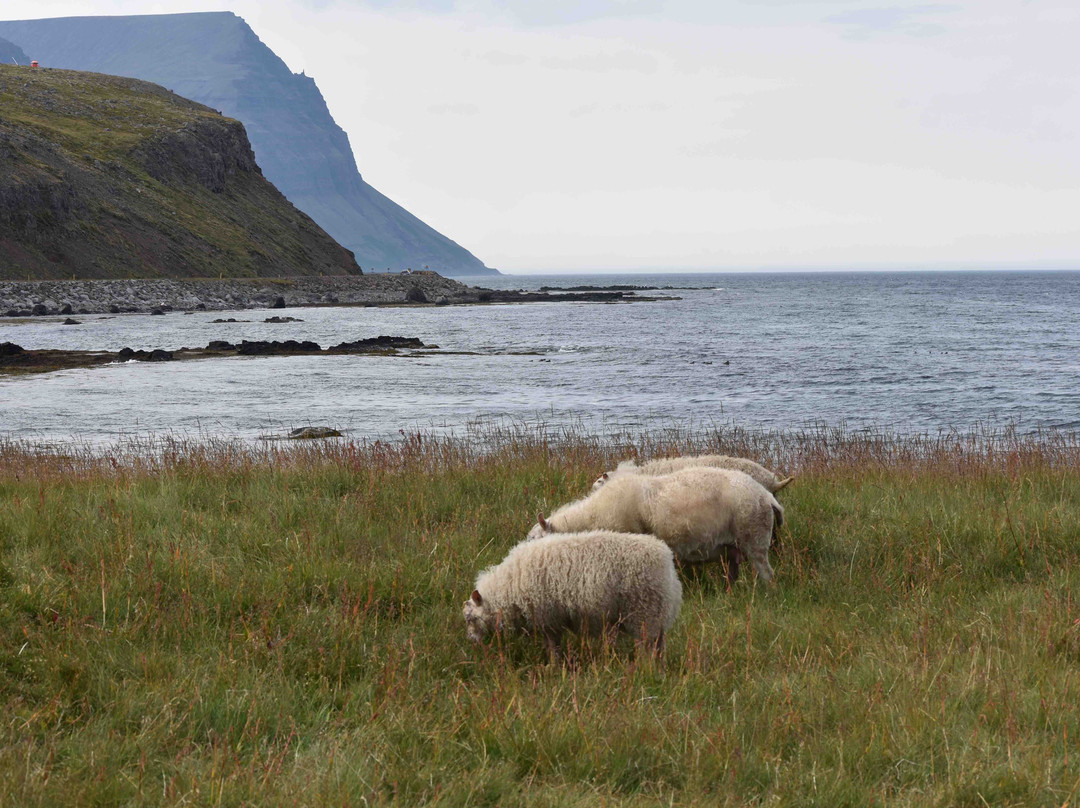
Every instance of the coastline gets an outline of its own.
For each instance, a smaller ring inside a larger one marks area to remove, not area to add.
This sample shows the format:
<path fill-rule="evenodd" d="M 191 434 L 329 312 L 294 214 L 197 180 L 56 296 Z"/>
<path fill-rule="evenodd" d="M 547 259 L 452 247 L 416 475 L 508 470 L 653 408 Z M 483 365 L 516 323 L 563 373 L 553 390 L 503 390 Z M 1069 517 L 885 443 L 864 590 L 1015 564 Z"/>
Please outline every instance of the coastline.
<path fill-rule="evenodd" d="M 113 313 L 149 313 L 176 310 L 202 310 L 211 311 L 340 305 L 388 306 L 425 304 L 440 305 L 546 302 L 589 302 L 612 303 L 675 299 L 668 297 L 640 296 L 633 291 L 620 289 L 565 293 L 546 291 L 495 290 L 470 286 L 427 270 L 404 274 L 370 274 L 359 276 L 327 276 L 268 279 L 264 278 L 202 279 L 141 279 L 0 281 L 0 317 L 21 317 Z"/>

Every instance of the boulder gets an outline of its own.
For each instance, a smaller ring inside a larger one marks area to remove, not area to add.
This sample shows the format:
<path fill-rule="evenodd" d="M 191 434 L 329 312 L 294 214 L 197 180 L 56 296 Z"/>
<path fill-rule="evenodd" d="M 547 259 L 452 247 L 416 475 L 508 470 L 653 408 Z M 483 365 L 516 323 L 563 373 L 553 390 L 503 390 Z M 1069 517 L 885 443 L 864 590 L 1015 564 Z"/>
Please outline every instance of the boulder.
<path fill-rule="evenodd" d="M 328 427 L 311 426 L 294 429 L 288 434 L 288 439 L 293 440 L 321 439 L 335 437 L 342 437 L 342 433 L 338 430 Z"/>

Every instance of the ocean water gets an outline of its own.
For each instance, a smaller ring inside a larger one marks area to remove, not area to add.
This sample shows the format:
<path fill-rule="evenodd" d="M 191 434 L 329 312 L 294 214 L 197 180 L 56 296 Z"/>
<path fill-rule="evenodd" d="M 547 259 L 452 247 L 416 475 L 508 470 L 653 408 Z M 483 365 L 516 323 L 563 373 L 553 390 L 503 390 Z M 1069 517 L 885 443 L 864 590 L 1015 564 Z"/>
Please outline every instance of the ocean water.
<path fill-rule="evenodd" d="M 130 363 L 32 376 L 0 377 L 0 437 L 19 440 L 108 442 L 152 433 L 188 437 L 224 436 L 251 439 L 305 425 L 332 425 L 357 438 L 395 438 L 401 430 L 460 431 L 478 418 L 583 425 L 596 431 L 624 432 L 675 425 L 692 429 L 732 424 L 751 427 L 794 428 L 823 424 L 913 432 L 964 429 L 989 422 L 1022 430 L 1080 429 L 1080 272 L 899 272 L 891 273 L 821 273 L 507 276 L 471 279 L 479 285 L 502 288 L 626 284 L 680 287 L 656 293 L 681 299 L 629 304 L 562 303 L 409 309 L 336 308 L 83 317 L 81 326 L 64 326 L 60 317 L 17 323 L 0 319 L 0 338 L 29 348 L 140 349 L 204 346 L 210 339 L 311 339 L 323 345 L 385 334 L 412 336 L 467 355 L 388 357 L 235 357 L 163 364 Z M 298 316 L 303 322 L 275 326 L 262 322 L 269 314 Z M 250 322 L 213 324 L 221 316 Z"/>

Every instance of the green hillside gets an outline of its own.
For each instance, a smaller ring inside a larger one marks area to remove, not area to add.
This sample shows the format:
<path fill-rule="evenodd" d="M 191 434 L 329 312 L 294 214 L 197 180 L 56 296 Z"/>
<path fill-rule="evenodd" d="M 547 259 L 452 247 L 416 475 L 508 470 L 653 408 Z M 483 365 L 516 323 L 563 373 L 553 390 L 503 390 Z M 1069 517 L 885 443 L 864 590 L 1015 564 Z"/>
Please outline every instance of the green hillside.
<path fill-rule="evenodd" d="M 352 255 L 288 201 L 261 175 L 242 124 L 155 85 L 125 78 L 63 70 L 46 70 L 0 65 L 0 278 L 260 277 L 360 273 Z"/>

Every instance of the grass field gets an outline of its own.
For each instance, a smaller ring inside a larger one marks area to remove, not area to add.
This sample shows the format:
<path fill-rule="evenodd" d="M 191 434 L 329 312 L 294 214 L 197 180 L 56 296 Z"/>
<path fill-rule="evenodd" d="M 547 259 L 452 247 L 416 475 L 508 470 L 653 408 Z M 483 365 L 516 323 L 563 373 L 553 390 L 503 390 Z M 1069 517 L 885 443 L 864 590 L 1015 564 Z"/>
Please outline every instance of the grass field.
<path fill-rule="evenodd" d="M 228 443 L 198 446 L 169 443 L 96 455 L 0 446 L 0 805 L 338 805 L 543 806 L 763 805 L 1060 806 L 1080 803 L 1080 438 L 983 432 L 904 438 L 833 431 L 661 433 L 620 442 L 571 433 L 514 430 L 488 434 L 482 444 L 416 435 L 390 443 L 253 450 Z M 780 496 L 788 512 L 772 588 L 757 582 L 750 567 L 729 591 L 718 569 L 684 580 L 684 606 L 661 663 L 634 659 L 632 644 L 608 648 L 571 639 L 568 666 L 548 666 L 541 642 L 514 636 L 475 648 L 466 641 L 460 610 L 479 568 L 497 562 L 527 530 L 535 513 L 585 493 L 596 474 L 620 457 L 694 451 L 741 454 L 799 476 Z"/>

